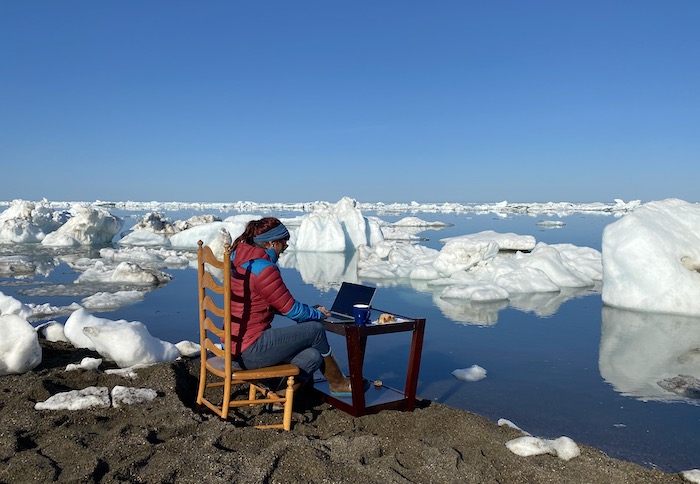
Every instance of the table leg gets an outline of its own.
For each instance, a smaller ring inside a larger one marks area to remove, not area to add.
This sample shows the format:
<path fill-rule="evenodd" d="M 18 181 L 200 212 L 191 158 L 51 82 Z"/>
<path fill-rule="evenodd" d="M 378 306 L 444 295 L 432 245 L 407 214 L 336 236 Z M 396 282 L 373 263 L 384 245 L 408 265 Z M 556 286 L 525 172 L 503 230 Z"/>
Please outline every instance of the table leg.
<path fill-rule="evenodd" d="M 352 326 L 347 328 L 346 338 L 349 369 L 352 388 L 352 401 L 354 410 L 358 415 L 362 415 L 366 409 L 364 387 L 363 367 L 367 336 L 361 336 L 358 327 Z"/>
<path fill-rule="evenodd" d="M 425 323 L 425 319 L 417 319 L 415 323 L 409 356 L 406 383 L 404 393 L 406 400 L 406 411 L 413 411 L 415 407 L 415 399 L 416 395 L 422 350 Z"/>

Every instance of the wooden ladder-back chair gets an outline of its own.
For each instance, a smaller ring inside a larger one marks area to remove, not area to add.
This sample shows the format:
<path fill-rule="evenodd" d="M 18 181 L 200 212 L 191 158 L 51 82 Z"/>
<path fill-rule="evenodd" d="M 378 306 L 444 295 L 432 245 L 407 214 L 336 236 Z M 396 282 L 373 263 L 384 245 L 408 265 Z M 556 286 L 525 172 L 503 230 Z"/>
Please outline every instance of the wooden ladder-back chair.
<path fill-rule="evenodd" d="M 231 247 L 227 244 L 224 248 L 223 260 L 219 260 L 210 248 L 200 240 L 198 244 L 198 291 L 200 327 L 201 361 L 197 403 L 200 409 L 205 406 L 220 416 L 223 420 L 227 420 L 230 408 L 254 405 L 284 404 L 283 422 L 279 424 L 263 425 L 255 426 L 259 428 L 281 428 L 289 431 L 291 427 L 294 390 L 294 377 L 299 374 L 299 369 L 293 364 L 284 364 L 251 370 L 241 370 L 232 360 L 232 345 L 237 343 L 238 337 L 232 336 L 231 293 Z M 282 382 L 285 377 L 287 382 L 285 396 L 281 397 L 262 382 L 267 379 L 277 379 Z M 248 384 L 248 399 L 232 399 L 233 385 Z M 215 403 L 205 396 L 206 390 L 223 387 L 223 400 L 221 404 Z M 222 277 L 222 284 L 218 283 L 206 266 L 207 265 Z"/>

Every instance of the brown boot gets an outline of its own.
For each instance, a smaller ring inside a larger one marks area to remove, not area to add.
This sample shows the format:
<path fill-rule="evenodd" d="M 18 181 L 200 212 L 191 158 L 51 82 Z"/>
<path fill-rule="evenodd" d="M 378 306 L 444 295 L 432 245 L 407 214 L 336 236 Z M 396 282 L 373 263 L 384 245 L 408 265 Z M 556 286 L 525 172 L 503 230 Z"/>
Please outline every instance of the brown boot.
<path fill-rule="evenodd" d="M 297 395 L 297 392 L 306 386 L 309 382 L 305 381 L 298 381 L 294 383 L 293 387 L 294 395 Z M 286 388 L 287 387 L 276 390 L 275 392 L 279 397 L 284 398 L 286 397 Z"/>
<path fill-rule="evenodd" d="M 323 358 L 324 362 L 322 373 L 328 382 L 331 394 L 335 396 L 351 396 L 351 386 L 350 379 L 344 376 L 339 367 L 337 362 L 333 356 L 330 355 Z"/>

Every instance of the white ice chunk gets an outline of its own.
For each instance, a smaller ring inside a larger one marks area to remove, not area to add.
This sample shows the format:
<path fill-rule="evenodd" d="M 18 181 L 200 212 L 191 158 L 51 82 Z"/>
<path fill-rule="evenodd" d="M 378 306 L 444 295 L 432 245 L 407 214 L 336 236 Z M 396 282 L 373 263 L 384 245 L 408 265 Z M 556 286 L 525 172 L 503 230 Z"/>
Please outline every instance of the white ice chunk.
<path fill-rule="evenodd" d="M 576 443 L 570 438 L 563 436 L 557 439 L 551 440 L 530 436 L 525 436 L 506 442 L 507 448 L 517 455 L 526 456 L 549 454 L 555 455 L 562 459 L 567 461 L 580 455 L 580 450 Z"/>
<path fill-rule="evenodd" d="M 440 251 L 413 244 L 391 240 L 384 240 L 371 247 L 360 246 L 358 250 L 358 274 L 361 278 L 372 279 L 408 278 L 414 283 L 424 281 L 434 287 L 445 286 L 441 295 L 442 301 L 460 298 L 483 302 L 509 299 L 520 294 L 547 293 L 556 293 L 573 288 L 594 287 L 602 278 L 601 254 L 594 249 L 566 244 L 547 245 L 543 243 L 536 244 L 533 237 L 514 234 L 500 234 L 490 231 L 475 234 L 444 239 L 445 245 Z M 466 312 L 482 312 L 484 308 L 468 308 Z M 512 252 L 517 249 L 530 250 L 532 252 Z M 437 300 L 436 305 L 442 308 L 446 305 Z M 447 312 L 454 313 L 456 308 L 450 308 Z"/>
<path fill-rule="evenodd" d="M 190 226 L 178 227 L 178 225 L 159 212 L 151 212 L 144 215 L 140 220 L 136 222 L 132 228 L 133 232 L 149 232 L 153 234 L 161 235 L 166 237 L 176 233 Z"/>
<path fill-rule="evenodd" d="M 700 225 L 700 206 L 677 199 L 648 202 L 604 229 L 602 243 L 604 277 L 602 299 L 608 305 L 641 311 L 693 315 L 700 315 Z"/>
<path fill-rule="evenodd" d="M 175 344 L 181 356 L 189 357 L 198 356 L 201 352 L 201 346 L 198 344 L 191 341 L 184 340 Z"/>
<path fill-rule="evenodd" d="M 135 379 L 139 377 L 135 370 L 140 367 L 144 367 L 149 365 L 137 365 L 133 367 L 124 368 L 110 369 L 105 370 L 105 374 L 117 375 L 123 378 L 130 379 Z"/>
<path fill-rule="evenodd" d="M 603 278 L 602 254 L 595 249 L 588 247 L 582 247 L 571 244 L 553 244 L 548 246 L 554 248 L 560 253 L 562 262 L 569 268 L 584 274 L 592 280 L 600 282 Z"/>
<path fill-rule="evenodd" d="M 207 245 L 210 247 L 214 255 L 220 260 L 222 260 L 224 252 L 226 245 L 231 246 L 233 240 L 231 235 L 227 229 L 222 226 L 212 239 L 211 239 Z"/>
<path fill-rule="evenodd" d="M 432 263 L 440 275 L 448 277 L 458 271 L 468 270 L 479 262 L 493 258 L 499 252 L 499 246 L 495 241 L 475 239 L 466 237 L 450 238 Z"/>
<path fill-rule="evenodd" d="M 27 275 L 35 273 L 37 269 L 36 263 L 26 256 L 0 256 L 0 275 L 7 276 L 16 276 Z"/>
<path fill-rule="evenodd" d="M 167 283 L 172 279 L 172 275 L 156 269 L 146 268 L 134 263 L 128 262 L 121 262 L 115 267 L 111 267 L 98 261 L 93 267 L 87 270 L 76 279 L 76 283 L 93 283 L 97 282 L 112 283 L 118 283 L 151 286 Z"/>
<path fill-rule="evenodd" d="M 218 221 L 192 227 L 175 234 L 170 237 L 170 242 L 172 247 L 189 249 L 196 249 L 198 240 L 202 240 L 205 245 L 209 245 L 220 233 L 222 229 L 229 233 L 231 238 L 235 239 L 242 233 L 245 228 L 245 223 L 234 221 L 227 221 Z"/>
<path fill-rule="evenodd" d="M 171 243 L 168 237 L 145 230 L 135 230 L 128 234 L 118 241 L 119 245 L 131 246 L 154 247 L 168 247 Z"/>
<path fill-rule="evenodd" d="M 145 325 L 140 322 L 113 321 L 108 324 L 84 327 L 83 332 L 93 343 L 97 352 L 102 356 L 116 362 L 119 367 L 124 368 L 139 364 L 147 364 L 172 361 L 180 356 L 178 349 L 171 343 L 156 338 L 149 333 Z"/>
<path fill-rule="evenodd" d="M 498 427 L 499 426 L 506 426 L 514 429 L 519 431 L 525 435 L 530 436 L 531 434 L 523 430 L 518 426 L 508 419 L 500 418 L 497 422 Z"/>
<path fill-rule="evenodd" d="M 0 318 L 0 375 L 17 374 L 22 374 L 38 366 L 42 360 L 42 352 L 37 333 L 30 323 L 25 319 L 15 314 L 2 314 Z"/>
<path fill-rule="evenodd" d="M 487 373 L 485 369 L 475 364 L 468 368 L 462 369 L 457 369 L 452 372 L 452 375 L 456 378 L 463 381 L 477 381 L 485 378 Z"/>
<path fill-rule="evenodd" d="M 55 231 L 50 233 L 41 241 L 42 245 L 51 246 L 65 246 L 98 245 L 109 243 L 122 227 L 124 221 L 118 217 L 111 215 L 108 211 L 98 208 L 92 208 L 76 205 L 73 209 L 76 214 Z"/>
<path fill-rule="evenodd" d="M 443 227 L 450 226 L 451 224 L 439 221 L 426 221 L 417 217 L 413 216 L 407 216 L 391 224 L 395 226 L 408 227 Z"/>
<path fill-rule="evenodd" d="M 48 303 L 41 304 L 29 303 L 25 306 L 29 307 L 31 313 L 26 318 L 31 321 L 36 321 L 40 319 L 45 319 L 48 317 L 53 317 L 58 315 L 67 314 L 71 312 L 77 308 L 76 302 L 71 304 L 72 305 L 61 307 L 53 306 Z"/>
<path fill-rule="evenodd" d="M 101 311 L 114 309 L 136 303 L 144 299 L 144 292 L 133 290 L 127 291 L 118 291 L 114 293 L 104 292 L 98 292 L 91 296 L 85 298 L 81 301 L 81 305 L 88 310 L 97 311 Z"/>
<path fill-rule="evenodd" d="M 692 483 L 696 484 L 700 484 L 700 469 L 694 469 L 690 470 L 682 471 L 681 474 L 684 479 Z"/>
<path fill-rule="evenodd" d="M 59 216 L 55 214 L 49 209 L 39 206 L 32 202 L 20 200 L 15 200 L 4 212 L 0 213 L 0 244 L 31 243 L 37 243 L 42 241 L 45 237 L 46 233 L 56 229 L 62 222 Z"/>
<path fill-rule="evenodd" d="M 538 243 L 535 249 L 527 256 L 522 256 L 520 259 L 524 267 L 533 267 L 542 271 L 556 284 L 561 287 L 584 287 L 593 285 L 595 283 L 592 279 L 565 262 L 559 250 L 555 247 L 542 243 Z"/>
<path fill-rule="evenodd" d="M 64 329 L 64 325 L 55 321 L 52 321 L 47 324 L 41 329 L 43 335 L 47 341 L 54 342 L 70 342 L 68 338 L 65 336 Z"/>
<path fill-rule="evenodd" d="M 428 229 L 441 229 L 453 224 L 436 221 L 431 222 L 423 220 L 417 217 L 409 216 L 393 223 L 386 222 L 376 217 L 368 217 L 369 220 L 377 223 L 381 229 L 384 239 L 395 240 L 411 240 L 415 241 L 419 240 L 417 234 Z"/>
<path fill-rule="evenodd" d="M 80 364 L 70 364 L 66 366 L 66 371 L 72 371 L 80 369 L 89 370 L 97 370 L 102 363 L 103 360 L 99 358 L 86 357 L 81 360 Z"/>
<path fill-rule="evenodd" d="M 362 277 L 387 278 L 408 277 L 413 279 L 432 280 L 441 276 L 432 264 L 439 252 L 434 249 L 418 245 L 414 245 L 402 242 L 384 240 L 372 246 L 360 246 L 357 251 L 358 257 L 358 275 Z"/>
<path fill-rule="evenodd" d="M 441 274 L 433 263 L 425 263 L 421 264 L 419 263 L 409 269 L 408 275 L 411 279 L 418 280 L 433 280 L 441 277 Z M 394 272 L 395 276 L 400 276 L 405 266 L 395 265 Z M 367 272 L 363 271 L 363 275 Z"/>
<path fill-rule="evenodd" d="M 107 387 L 96 387 L 92 386 L 79 390 L 75 390 L 59 393 L 54 395 L 42 402 L 38 402 L 34 405 L 36 410 L 83 410 L 93 408 L 108 408 L 111 404 L 109 395 L 109 391 Z"/>
<path fill-rule="evenodd" d="M 115 263 L 124 262 L 129 262 L 137 264 L 144 268 L 156 268 L 186 266 L 189 264 L 188 253 L 163 247 L 154 248 L 144 247 L 123 247 L 119 250 L 109 247 L 100 249 L 100 256 L 106 261 Z M 87 267 L 82 270 L 87 270 Z"/>
<path fill-rule="evenodd" d="M 549 278 L 545 272 L 537 268 L 526 266 L 499 275 L 495 280 L 497 284 L 510 294 L 537 293 L 560 292 L 560 287 Z"/>
<path fill-rule="evenodd" d="M 294 237 L 290 242 L 296 251 L 319 252 L 342 252 L 355 249 L 361 245 L 372 245 L 382 240 L 383 236 L 378 223 L 363 216 L 355 200 L 345 197 L 335 204 L 320 203 L 313 212 L 306 217 L 302 222 Z"/>
<path fill-rule="evenodd" d="M 6 295 L 0 291 L 0 315 L 5 315 L 12 314 L 20 316 L 21 318 L 28 319 L 32 314 L 32 310 L 26 305 L 11 296 Z"/>
<path fill-rule="evenodd" d="M 83 333 L 83 328 L 91 326 L 99 326 L 111 324 L 111 320 L 94 316 L 81 307 L 69 316 L 64 326 L 64 334 L 75 348 L 86 348 L 94 351 L 96 349 L 94 343 L 88 336 Z"/>
<path fill-rule="evenodd" d="M 155 390 L 148 388 L 137 388 L 121 386 L 116 385 L 111 391 L 112 403 L 113 407 L 117 408 L 125 405 L 129 405 L 147 403 L 153 400 L 157 397 L 157 393 Z"/>
<path fill-rule="evenodd" d="M 473 242 L 474 244 L 481 243 L 495 243 L 499 250 L 510 251 L 529 251 L 535 248 L 536 242 L 535 237 L 528 235 L 520 235 L 512 233 L 498 233 L 492 230 L 488 230 L 477 233 L 441 239 L 440 241 L 447 244 L 452 241 Z"/>
<path fill-rule="evenodd" d="M 342 226 L 335 213 L 331 211 L 323 212 L 319 210 L 306 217 L 296 233 L 296 238 L 293 242 L 293 246 L 296 251 L 305 252 L 344 252 L 347 247 L 345 233 Z"/>

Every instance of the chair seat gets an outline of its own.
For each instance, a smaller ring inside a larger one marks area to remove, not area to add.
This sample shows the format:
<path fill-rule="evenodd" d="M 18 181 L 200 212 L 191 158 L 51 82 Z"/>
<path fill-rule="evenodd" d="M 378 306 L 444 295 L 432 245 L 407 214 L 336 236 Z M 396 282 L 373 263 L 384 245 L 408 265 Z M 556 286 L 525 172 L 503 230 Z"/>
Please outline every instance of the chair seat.
<path fill-rule="evenodd" d="M 232 377 L 236 379 L 247 380 L 253 380 L 294 376 L 299 375 L 299 368 L 292 364 L 282 364 L 258 369 L 245 370 L 240 369 L 234 365 Z M 220 357 L 211 357 L 207 359 L 207 364 L 211 367 L 221 372 L 224 372 L 225 359 Z"/>

